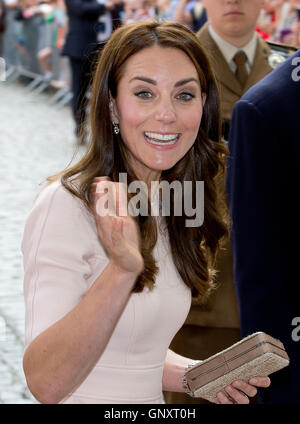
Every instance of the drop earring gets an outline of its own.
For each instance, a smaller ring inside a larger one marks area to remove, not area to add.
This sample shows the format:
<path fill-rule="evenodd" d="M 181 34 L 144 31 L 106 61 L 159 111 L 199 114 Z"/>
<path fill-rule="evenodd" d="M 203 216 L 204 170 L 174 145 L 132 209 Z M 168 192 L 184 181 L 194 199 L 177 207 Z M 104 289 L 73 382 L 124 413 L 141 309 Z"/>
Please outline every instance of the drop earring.
<path fill-rule="evenodd" d="M 119 125 L 117 123 L 113 122 L 112 122 L 114 134 L 117 134 L 115 135 L 119 134 L 120 130 Z"/>

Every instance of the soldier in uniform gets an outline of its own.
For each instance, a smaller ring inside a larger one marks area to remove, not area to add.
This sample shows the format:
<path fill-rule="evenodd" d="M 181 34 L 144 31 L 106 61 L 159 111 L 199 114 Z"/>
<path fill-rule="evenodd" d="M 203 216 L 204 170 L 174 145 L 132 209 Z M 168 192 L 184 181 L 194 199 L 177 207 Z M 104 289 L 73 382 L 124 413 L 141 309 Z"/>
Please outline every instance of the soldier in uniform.
<path fill-rule="evenodd" d="M 203 0 L 202 2 L 207 11 L 209 22 L 197 33 L 210 60 L 219 86 L 223 124 L 223 136 L 227 141 L 232 111 L 235 104 L 247 90 L 269 73 L 279 64 L 285 60 L 295 49 L 274 43 L 270 46 L 255 32 L 256 23 L 264 0 Z M 232 251 L 228 238 L 219 252 L 216 265 L 217 273 L 216 283 L 217 289 L 205 304 L 200 304 L 194 299 L 190 312 L 184 325 L 172 341 L 171 348 L 180 354 L 199 359 L 204 359 L 240 340 L 240 327 L 238 306 L 234 284 Z M 166 392 L 165 397 L 166 403 L 207 403 L 207 401 L 191 398 L 187 395 L 180 393 L 172 393 Z M 222 186 L 225 194 L 225 181 L 221 181 Z"/>
<path fill-rule="evenodd" d="M 257 35 L 255 30 L 256 24 L 263 2 L 262 0 L 235 0 L 229 1 L 221 0 L 204 0 L 203 4 L 207 9 L 209 21 L 197 34 L 205 50 L 209 57 L 217 79 L 219 86 L 221 101 L 221 110 L 223 122 L 224 138 L 228 140 L 229 125 L 233 108 L 235 104 L 248 89 L 271 71 L 272 69 L 268 61 L 271 51 L 268 45 L 262 38 Z"/>

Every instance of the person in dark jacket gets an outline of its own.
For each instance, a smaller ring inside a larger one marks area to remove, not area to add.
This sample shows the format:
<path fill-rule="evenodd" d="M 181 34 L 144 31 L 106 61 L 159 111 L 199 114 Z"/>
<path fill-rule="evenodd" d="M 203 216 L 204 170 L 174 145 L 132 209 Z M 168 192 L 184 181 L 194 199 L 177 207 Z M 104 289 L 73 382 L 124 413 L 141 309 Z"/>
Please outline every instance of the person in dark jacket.
<path fill-rule="evenodd" d="M 258 331 L 263 331 L 280 340 L 284 345 L 290 358 L 290 366 L 272 375 L 272 386 L 260 394 L 260 401 L 269 404 L 300 404 L 299 390 L 300 372 L 300 306 L 300 292 L 298 271 L 300 230 L 299 225 L 299 210 L 296 204 L 299 191 L 299 167 L 300 145 L 299 116 L 300 82 L 300 50 L 297 52 L 253 87 L 236 103 L 233 113 L 229 142 L 227 185 L 229 204 L 232 221 L 231 238 L 234 263 L 234 276 L 239 306 L 242 337 Z"/>
<path fill-rule="evenodd" d="M 73 95 L 72 108 L 76 126 L 75 132 L 78 137 L 80 136 L 85 117 L 86 95 L 87 90 L 91 81 L 91 75 L 93 60 L 98 48 L 97 43 L 97 34 L 96 29 L 99 16 L 105 13 L 106 9 L 104 5 L 95 0 L 66 0 L 66 6 L 69 19 L 69 27 L 65 43 L 62 54 L 69 57 L 72 77 L 72 89 Z"/>
<path fill-rule="evenodd" d="M 2 55 L 2 51 L 3 35 L 5 28 L 5 15 L 6 9 L 5 5 L 4 0 L 0 0 L 0 58 Z"/>

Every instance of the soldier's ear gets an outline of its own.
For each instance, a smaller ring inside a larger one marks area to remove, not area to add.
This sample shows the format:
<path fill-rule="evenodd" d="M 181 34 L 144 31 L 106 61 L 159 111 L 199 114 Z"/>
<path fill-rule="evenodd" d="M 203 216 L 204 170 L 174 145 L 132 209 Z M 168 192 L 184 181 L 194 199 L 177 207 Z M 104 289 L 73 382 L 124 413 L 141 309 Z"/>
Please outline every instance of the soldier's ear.
<path fill-rule="evenodd" d="M 109 102 L 110 115 L 111 121 L 118 124 L 119 122 L 119 116 L 117 104 L 115 99 L 110 94 L 109 99 L 110 99 Z"/>

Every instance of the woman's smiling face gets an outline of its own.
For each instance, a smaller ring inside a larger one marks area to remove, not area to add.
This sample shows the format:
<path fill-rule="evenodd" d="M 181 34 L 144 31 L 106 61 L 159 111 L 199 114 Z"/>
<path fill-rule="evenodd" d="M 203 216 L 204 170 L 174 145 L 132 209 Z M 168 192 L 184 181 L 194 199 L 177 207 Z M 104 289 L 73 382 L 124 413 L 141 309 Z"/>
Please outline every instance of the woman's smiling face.
<path fill-rule="evenodd" d="M 159 179 L 162 170 L 170 169 L 186 154 L 193 144 L 197 136 L 201 120 L 205 98 L 205 94 L 201 92 L 199 77 L 196 68 L 188 56 L 181 50 L 174 48 L 164 48 L 157 46 L 144 49 L 131 57 L 125 65 L 123 73 L 118 85 L 116 98 L 112 100 L 112 120 L 119 124 L 122 138 L 130 153 L 131 164 L 138 177 L 146 182 Z"/>

